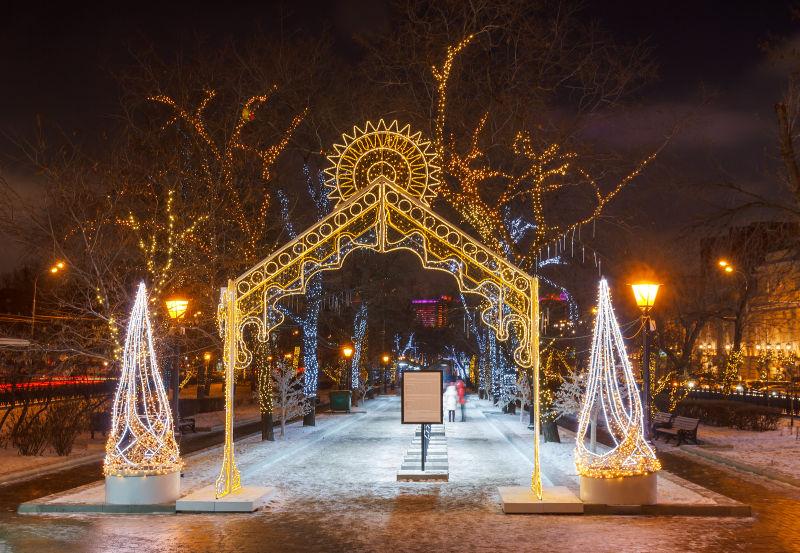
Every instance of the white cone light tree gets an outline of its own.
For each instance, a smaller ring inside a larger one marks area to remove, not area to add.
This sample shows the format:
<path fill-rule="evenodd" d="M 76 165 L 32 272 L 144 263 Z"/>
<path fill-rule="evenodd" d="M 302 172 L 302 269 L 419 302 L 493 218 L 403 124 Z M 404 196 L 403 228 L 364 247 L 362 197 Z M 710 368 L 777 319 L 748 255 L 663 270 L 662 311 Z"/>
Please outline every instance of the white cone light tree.
<path fill-rule="evenodd" d="M 107 442 L 104 469 L 106 480 L 106 502 L 116 504 L 157 504 L 175 501 L 180 494 L 180 472 L 182 464 L 174 434 L 174 424 L 167 395 L 154 351 L 151 324 L 148 311 L 146 286 L 140 283 L 128 325 L 124 349 L 122 370 L 114 399 L 111 429 Z"/>
<path fill-rule="evenodd" d="M 645 438 L 642 405 L 639 392 L 612 305 L 607 281 L 603 278 L 600 282 L 597 309 L 585 395 L 579 418 L 575 455 L 576 468 L 581 477 L 580 487 L 581 499 L 588 503 L 617 504 L 654 504 L 657 500 L 657 472 L 662 466 Z M 587 435 L 590 431 L 590 422 L 594 417 L 605 426 L 613 441 L 613 446 L 606 451 L 591 451 L 586 445 Z"/>

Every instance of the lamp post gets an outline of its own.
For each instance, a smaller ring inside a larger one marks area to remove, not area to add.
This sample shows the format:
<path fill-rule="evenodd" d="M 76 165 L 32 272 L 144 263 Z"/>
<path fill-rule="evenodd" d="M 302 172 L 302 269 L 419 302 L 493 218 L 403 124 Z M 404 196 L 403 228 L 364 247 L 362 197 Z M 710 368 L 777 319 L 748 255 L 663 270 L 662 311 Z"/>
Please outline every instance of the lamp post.
<path fill-rule="evenodd" d="M 354 348 L 351 345 L 347 344 L 341 347 L 341 352 L 344 358 L 344 362 L 347 369 L 345 372 L 348 379 L 348 382 L 352 383 L 352 367 L 349 363 L 350 358 L 351 359 L 354 352 Z M 341 389 L 341 382 L 340 387 Z"/>
<path fill-rule="evenodd" d="M 636 302 L 642 313 L 643 330 L 643 358 L 642 367 L 643 385 L 642 396 L 643 412 L 644 434 L 646 439 L 649 439 L 650 431 L 651 399 L 650 354 L 650 344 L 651 320 L 650 313 L 654 305 L 659 289 L 661 285 L 649 282 L 640 282 L 632 285 L 633 292 Z"/>
<path fill-rule="evenodd" d="M 179 405 L 180 383 L 180 360 L 181 354 L 179 341 L 175 339 L 174 346 L 174 353 L 171 365 L 171 386 L 173 391 L 172 406 L 175 432 L 179 435 Z M 186 331 L 180 323 L 185 317 L 189 306 L 189 300 L 185 297 L 179 294 L 174 294 L 165 300 L 165 304 L 167 313 L 173 324 L 173 330 L 179 334 L 183 334 Z"/>
<path fill-rule="evenodd" d="M 42 271 L 38 271 L 34 280 L 32 305 L 31 320 L 31 337 L 34 336 L 36 312 L 36 303 L 39 277 L 43 274 L 46 274 Z M 64 262 L 58 261 L 48 269 L 47 273 L 54 275 L 64 270 L 66 266 Z"/>
<path fill-rule="evenodd" d="M 723 374 L 723 391 L 726 395 L 730 393 L 732 384 L 736 378 L 741 379 L 740 370 L 742 363 L 742 340 L 745 320 L 749 309 L 750 293 L 751 295 L 750 280 L 748 274 L 744 272 L 725 259 L 719 259 L 718 264 L 719 269 L 729 276 L 735 274 L 742 278 L 743 288 L 739 298 L 735 314 L 734 321 L 733 344 L 727 347 L 727 357 Z"/>
<path fill-rule="evenodd" d="M 390 356 L 387 354 L 383 354 L 381 358 L 382 363 L 383 367 L 382 372 L 382 383 L 383 393 L 385 396 L 387 392 L 386 385 L 386 377 L 387 367 L 390 361 Z"/>
<path fill-rule="evenodd" d="M 206 383 L 210 377 L 209 370 L 209 366 L 212 356 L 211 352 L 204 352 L 203 357 L 203 370 L 202 377 L 197 378 L 197 391 L 196 395 L 197 399 L 201 399 L 207 396 L 206 389 Z"/>

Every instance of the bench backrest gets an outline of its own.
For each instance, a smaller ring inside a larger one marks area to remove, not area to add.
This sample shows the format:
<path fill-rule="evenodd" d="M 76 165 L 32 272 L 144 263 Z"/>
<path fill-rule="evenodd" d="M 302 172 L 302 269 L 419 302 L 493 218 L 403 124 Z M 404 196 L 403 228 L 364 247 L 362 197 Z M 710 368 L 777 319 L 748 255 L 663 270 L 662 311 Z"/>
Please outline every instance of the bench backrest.
<path fill-rule="evenodd" d="M 672 423 L 672 427 L 677 429 L 686 430 L 694 430 L 698 427 L 699 423 L 699 419 L 691 418 L 688 417 L 676 416 Z"/>
<path fill-rule="evenodd" d="M 672 414 L 668 413 L 657 411 L 653 417 L 652 422 L 657 423 L 669 423 L 672 418 Z"/>

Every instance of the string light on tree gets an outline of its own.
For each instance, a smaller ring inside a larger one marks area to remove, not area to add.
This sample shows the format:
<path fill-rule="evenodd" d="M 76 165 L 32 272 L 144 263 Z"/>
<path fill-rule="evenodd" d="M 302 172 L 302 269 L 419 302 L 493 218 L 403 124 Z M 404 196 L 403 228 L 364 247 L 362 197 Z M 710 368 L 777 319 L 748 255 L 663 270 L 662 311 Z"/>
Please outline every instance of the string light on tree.
<path fill-rule="evenodd" d="M 111 428 L 107 441 L 104 473 L 108 476 L 141 476 L 163 474 L 179 471 L 182 465 L 174 435 L 172 414 L 153 346 L 153 338 L 147 303 L 147 293 L 145 285 L 141 283 L 138 288 L 128 327 L 124 346 L 122 371 L 114 398 Z"/>
<path fill-rule="evenodd" d="M 517 156 L 521 170 L 510 173 L 492 165 L 480 144 L 481 136 L 488 120 L 488 112 L 480 118 L 471 135 L 469 146 L 463 154 L 458 150 L 455 137 L 446 133 L 448 87 L 455 60 L 473 41 L 477 35 L 469 35 L 455 45 L 449 45 L 441 65 L 432 67 L 432 73 L 437 85 L 437 95 L 434 146 L 444 172 L 454 178 L 444 181 L 438 192 L 467 224 L 472 226 L 485 243 L 499 252 L 505 252 L 509 260 L 524 268 L 535 268 L 543 247 L 556 239 L 559 245 L 566 234 L 575 230 L 599 217 L 609 202 L 653 161 L 665 144 L 639 162 L 631 171 L 608 190 L 604 191 L 596 180 L 584 169 L 578 166 L 576 153 L 564 149 L 560 144 L 544 142 L 538 146 L 529 132 L 518 130 L 511 146 L 512 153 Z M 588 214 L 571 223 L 557 224 L 549 221 L 544 198 L 569 187 L 581 189 L 594 205 L 589 207 Z M 521 204 L 523 200 L 531 208 L 529 218 L 536 238 L 523 244 L 513 239 L 512 230 L 505 224 L 504 215 L 511 203 Z M 484 190 L 497 188 L 500 183 L 500 194 L 492 197 L 481 196 Z"/>
<path fill-rule="evenodd" d="M 610 479 L 620 477 L 644 475 L 658 471 L 661 466 L 653 450 L 645 440 L 642 406 L 639 393 L 611 302 L 607 281 L 602 279 L 599 286 L 598 304 L 593 337 L 586 394 L 580 414 L 576 440 L 575 461 L 578 473 L 585 477 Z M 586 448 L 585 443 L 593 410 L 598 410 L 600 420 L 604 422 L 613 441 L 613 446 L 607 452 L 595 453 Z"/>

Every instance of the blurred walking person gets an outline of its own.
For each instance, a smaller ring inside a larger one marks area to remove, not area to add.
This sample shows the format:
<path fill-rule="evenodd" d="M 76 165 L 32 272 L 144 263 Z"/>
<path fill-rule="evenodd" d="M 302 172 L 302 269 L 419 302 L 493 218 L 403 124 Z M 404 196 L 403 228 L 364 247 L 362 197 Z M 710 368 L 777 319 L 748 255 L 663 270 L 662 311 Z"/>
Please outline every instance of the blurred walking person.
<path fill-rule="evenodd" d="M 448 422 L 455 422 L 455 412 L 458 401 L 458 393 L 454 384 L 450 381 L 443 396 L 444 409 L 448 411 Z"/>
<path fill-rule="evenodd" d="M 459 377 L 456 383 L 456 388 L 458 396 L 458 404 L 460 405 L 461 413 L 461 422 L 465 422 L 465 415 L 466 393 L 466 386 L 464 381 Z"/>

